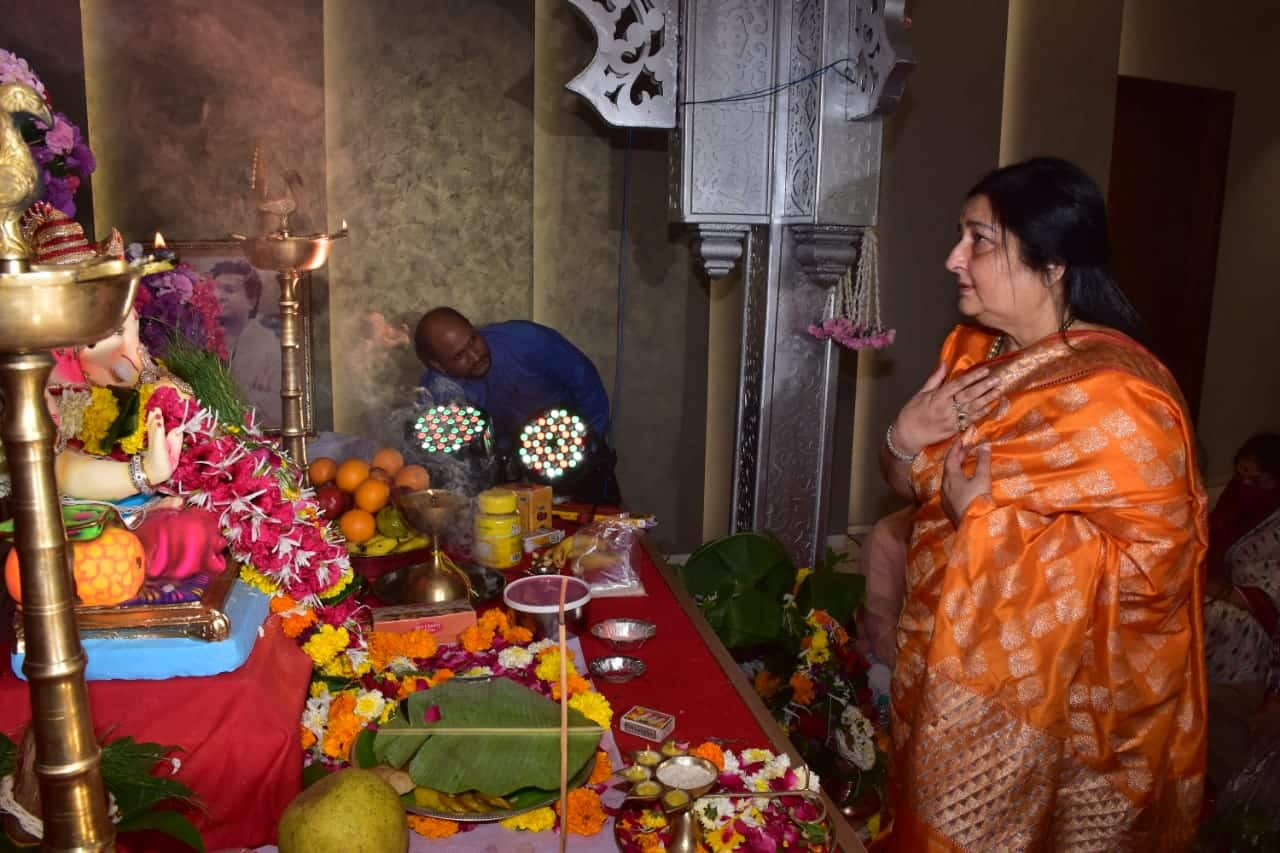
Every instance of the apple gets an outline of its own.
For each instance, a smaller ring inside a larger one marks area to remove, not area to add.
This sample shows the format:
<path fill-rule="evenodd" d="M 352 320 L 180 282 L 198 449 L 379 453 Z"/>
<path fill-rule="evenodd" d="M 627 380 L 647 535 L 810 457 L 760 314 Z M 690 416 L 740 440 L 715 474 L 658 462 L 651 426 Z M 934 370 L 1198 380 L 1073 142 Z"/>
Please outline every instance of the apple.
<path fill-rule="evenodd" d="M 329 482 L 317 489 L 316 494 L 316 500 L 325 519 L 329 521 L 335 521 L 352 506 L 352 497 L 341 490 L 335 482 Z"/>

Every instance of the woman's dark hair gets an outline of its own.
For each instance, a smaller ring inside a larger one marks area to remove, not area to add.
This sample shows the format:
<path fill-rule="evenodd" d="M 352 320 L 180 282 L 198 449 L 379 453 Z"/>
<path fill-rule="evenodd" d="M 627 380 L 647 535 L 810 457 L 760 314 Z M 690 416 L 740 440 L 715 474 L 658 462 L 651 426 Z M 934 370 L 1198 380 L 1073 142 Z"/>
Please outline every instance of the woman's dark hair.
<path fill-rule="evenodd" d="M 1251 437 L 1239 448 L 1234 457 L 1233 464 L 1238 465 L 1240 461 L 1246 458 L 1252 458 L 1269 474 L 1275 477 L 1280 477 L 1280 433 L 1260 433 Z"/>
<path fill-rule="evenodd" d="M 1064 296 L 1073 318 L 1114 328 L 1145 344 L 1147 336 L 1141 318 L 1117 284 L 1110 269 L 1110 248 L 1103 195 L 1095 182 L 1077 166 L 1063 159 L 1042 157 L 1009 165 L 989 173 L 968 192 L 968 198 L 980 195 L 986 197 L 998 222 L 1020 240 L 1022 261 L 1033 270 L 1044 272 L 1051 263 L 1064 267 Z"/>
<path fill-rule="evenodd" d="M 257 270 L 245 261 L 219 261 L 210 271 L 209 276 L 215 279 L 223 275 L 236 275 L 243 276 L 243 284 L 246 295 L 252 306 L 250 316 L 256 316 L 262 291 L 262 283 Z"/>

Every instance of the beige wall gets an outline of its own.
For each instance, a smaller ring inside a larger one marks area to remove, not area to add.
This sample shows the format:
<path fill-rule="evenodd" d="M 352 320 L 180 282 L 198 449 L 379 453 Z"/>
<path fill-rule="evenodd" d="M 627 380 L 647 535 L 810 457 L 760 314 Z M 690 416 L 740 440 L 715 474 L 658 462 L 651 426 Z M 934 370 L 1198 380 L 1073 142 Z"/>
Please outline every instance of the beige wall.
<path fill-rule="evenodd" d="M 860 360 L 856 402 L 856 433 L 852 464 L 851 525 L 869 524 L 900 504 L 879 479 L 876 456 L 886 428 L 934 366 L 945 333 L 957 322 L 954 281 L 942 266 L 956 234 L 956 221 L 965 191 L 999 159 L 1007 5 L 1005 0 L 959 3 L 948 0 L 919 0 L 912 4 L 913 25 L 909 33 L 919 65 L 910 78 L 903 101 L 885 123 L 885 151 L 881 185 L 879 225 L 883 311 L 887 323 L 897 329 L 897 343 L 881 353 L 864 352 Z"/>
<path fill-rule="evenodd" d="M 1280 428 L 1280 359 L 1273 354 L 1280 317 L 1280 220 L 1276 199 L 1280 197 L 1280 6 L 1272 0 L 1240 0 L 1211 7 L 1188 0 L 1125 0 L 1119 71 L 1123 74 L 1234 91 L 1236 95 L 1226 192 L 1199 425 L 1209 484 L 1221 483 L 1229 477 L 1233 452 L 1254 431 Z"/>
<path fill-rule="evenodd" d="M 1073 0 L 1069 3 L 1037 0 L 1010 0 L 1001 130 L 1001 163 L 1009 163 L 1039 155 L 1060 156 L 1078 163 L 1106 188 L 1112 148 L 1117 68 L 1119 63 L 1123 1 L 1117 0 Z"/>

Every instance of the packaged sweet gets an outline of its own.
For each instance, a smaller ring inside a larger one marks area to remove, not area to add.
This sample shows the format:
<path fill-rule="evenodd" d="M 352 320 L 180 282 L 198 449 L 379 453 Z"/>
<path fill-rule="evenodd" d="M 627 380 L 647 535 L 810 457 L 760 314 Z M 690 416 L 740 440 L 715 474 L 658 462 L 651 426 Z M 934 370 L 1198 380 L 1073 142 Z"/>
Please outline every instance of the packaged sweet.
<path fill-rule="evenodd" d="M 632 561 L 632 552 L 641 531 L 629 523 L 616 520 L 601 520 L 583 527 L 548 552 L 549 561 L 560 567 L 569 566 L 577 576 L 589 583 L 593 597 L 619 597 L 644 595 L 645 591 L 637 570 Z"/>

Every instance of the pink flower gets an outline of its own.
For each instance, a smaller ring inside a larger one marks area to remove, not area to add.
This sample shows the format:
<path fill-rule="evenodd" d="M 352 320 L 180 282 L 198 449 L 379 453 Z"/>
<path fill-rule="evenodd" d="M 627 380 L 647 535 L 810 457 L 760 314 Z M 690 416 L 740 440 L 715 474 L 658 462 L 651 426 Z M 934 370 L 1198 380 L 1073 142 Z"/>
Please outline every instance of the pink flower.
<path fill-rule="evenodd" d="M 438 705 L 433 704 L 426 709 L 424 713 L 424 723 L 431 724 L 438 722 L 441 718 L 441 712 Z"/>

